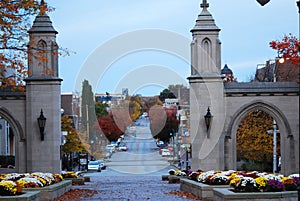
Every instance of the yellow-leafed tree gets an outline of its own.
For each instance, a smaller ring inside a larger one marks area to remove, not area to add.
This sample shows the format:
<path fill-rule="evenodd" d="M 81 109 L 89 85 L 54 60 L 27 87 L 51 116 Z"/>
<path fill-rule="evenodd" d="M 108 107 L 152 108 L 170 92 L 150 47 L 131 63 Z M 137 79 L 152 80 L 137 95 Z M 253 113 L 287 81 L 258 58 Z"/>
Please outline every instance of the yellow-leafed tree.
<path fill-rule="evenodd" d="M 236 151 L 237 149 L 237 157 L 238 161 L 241 160 L 249 160 L 259 162 L 272 162 L 273 152 L 273 134 L 268 134 L 268 130 L 273 130 L 273 118 L 267 113 L 258 109 L 257 111 L 249 113 L 241 122 L 238 129 L 237 134 L 236 140 L 237 146 Z M 280 149 L 280 138 L 277 134 L 277 153 Z"/>

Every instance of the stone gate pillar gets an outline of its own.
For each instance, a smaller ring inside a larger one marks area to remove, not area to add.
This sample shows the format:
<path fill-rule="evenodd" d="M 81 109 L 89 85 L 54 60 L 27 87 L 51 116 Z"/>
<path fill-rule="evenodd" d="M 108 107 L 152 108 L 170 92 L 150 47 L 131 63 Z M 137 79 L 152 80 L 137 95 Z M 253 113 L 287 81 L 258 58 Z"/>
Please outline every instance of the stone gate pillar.
<path fill-rule="evenodd" d="M 208 10 L 209 5 L 206 0 L 203 0 L 201 5 L 202 11 L 196 21 L 196 25 L 191 31 L 193 36 L 193 40 L 191 44 L 191 63 L 192 67 L 191 72 L 191 76 L 188 78 L 190 83 L 190 127 L 192 151 L 192 169 L 200 169 L 204 170 L 217 169 L 221 169 L 223 166 L 224 159 L 220 157 L 223 150 L 220 141 L 220 137 L 223 131 L 225 111 L 224 104 L 223 81 L 221 77 L 221 44 L 219 38 L 220 29 L 216 25 L 212 16 Z M 204 118 L 204 116 L 207 112 L 208 106 L 213 117 L 210 127 L 207 129 Z"/>
<path fill-rule="evenodd" d="M 26 136 L 27 158 L 27 172 L 32 172 L 36 171 L 58 173 L 61 171 L 60 145 L 61 143 L 61 116 L 60 112 L 61 106 L 61 81 L 63 80 L 58 77 L 58 55 L 57 53 L 58 47 L 56 43 L 56 35 L 58 32 L 53 28 L 52 23 L 47 15 L 40 14 L 35 20 L 31 29 L 29 30 L 30 40 L 28 47 L 28 63 L 29 75 L 26 80 Z M 37 119 L 40 115 L 41 109 L 43 110 L 43 114 L 47 118 L 44 133 L 45 133 L 44 140 L 41 140 L 40 131 L 38 125 Z"/>

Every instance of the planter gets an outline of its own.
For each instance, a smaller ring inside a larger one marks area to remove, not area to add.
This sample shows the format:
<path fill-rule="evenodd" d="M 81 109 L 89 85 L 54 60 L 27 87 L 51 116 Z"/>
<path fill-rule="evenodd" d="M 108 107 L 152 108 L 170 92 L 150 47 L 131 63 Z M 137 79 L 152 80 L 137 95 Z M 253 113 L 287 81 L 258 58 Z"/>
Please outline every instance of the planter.
<path fill-rule="evenodd" d="M 84 182 L 90 182 L 91 181 L 89 176 L 84 176 L 83 179 L 84 177 Z"/>
<path fill-rule="evenodd" d="M 230 201 L 234 200 L 239 201 L 250 201 L 248 200 L 255 201 L 298 201 L 298 192 L 296 191 L 275 192 L 251 192 L 247 193 L 247 192 L 236 193 L 229 189 L 216 189 L 216 187 L 213 191 L 214 201 Z"/>
<path fill-rule="evenodd" d="M 202 198 L 203 199 L 212 199 L 214 195 L 213 190 L 215 188 L 225 188 L 225 189 L 229 188 L 229 185 L 209 185 L 197 182 L 189 179 L 184 179 L 184 178 L 180 180 L 180 190 L 186 192 L 192 193 L 194 195 Z"/>
<path fill-rule="evenodd" d="M 23 192 L 27 192 L 38 191 L 40 192 L 40 200 L 43 201 L 53 201 L 54 199 L 59 197 L 70 190 L 72 185 L 72 181 L 68 180 L 64 180 L 64 181 L 45 187 L 41 188 L 23 188 Z"/>
<path fill-rule="evenodd" d="M 40 201 L 40 192 L 38 191 L 32 191 L 30 192 L 24 192 L 23 194 L 15 196 L 0 196 L 0 201 Z"/>
<path fill-rule="evenodd" d="M 169 179 L 169 175 L 162 175 L 162 181 L 168 181 Z"/>
<path fill-rule="evenodd" d="M 64 179 L 72 182 L 72 185 L 84 185 L 85 179 L 84 177 L 79 177 L 77 178 L 66 178 Z"/>

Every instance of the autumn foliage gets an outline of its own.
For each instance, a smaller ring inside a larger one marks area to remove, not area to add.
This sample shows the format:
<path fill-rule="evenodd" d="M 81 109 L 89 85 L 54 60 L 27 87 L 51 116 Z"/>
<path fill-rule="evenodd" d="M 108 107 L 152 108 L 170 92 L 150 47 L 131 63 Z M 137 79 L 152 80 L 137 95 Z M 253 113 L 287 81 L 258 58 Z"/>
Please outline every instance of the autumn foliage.
<path fill-rule="evenodd" d="M 149 115 L 150 119 L 150 126 L 151 132 L 153 136 L 156 140 L 158 137 L 161 141 L 168 142 L 171 136 L 170 133 L 173 133 L 178 131 L 179 121 L 177 118 L 177 108 L 176 106 L 172 106 L 168 108 L 164 108 L 161 106 L 156 106 L 151 110 L 150 111 Z"/>
<path fill-rule="evenodd" d="M 268 134 L 267 131 L 269 130 L 273 130 L 273 119 L 270 115 L 265 112 L 259 110 L 250 113 L 242 120 L 239 126 L 237 133 L 237 137 L 236 141 L 237 145 L 237 160 L 239 161 L 241 160 L 261 162 L 272 162 L 273 152 L 273 134 Z M 277 148 L 277 152 L 280 153 L 280 138 L 277 134 L 277 141 L 278 143 Z"/>
<path fill-rule="evenodd" d="M 296 65 L 299 65 L 300 60 L 299 57 L 299 51 L 300 43 L 297 37 L 290 34 L 289 35 L 285 35 L 281 41 L 276 40 L 272 41 L 269 43 L 271 48 L 278 51 L 278 56 L 282 57 L 286 60 L 289 60 Z"/>
<path fill-rule="evenodd" d="M 23 80 L 27 75 L 27 56 L 28 34 L 27 32 L 31 26 L 32 16 L 36 15 L 39 12 L 44 13 L 49 10 L 47 4 L 40 5 L 36 0 L 22 0 L 18 1 L 12 0 L 1 0 L 0 3 L 0 75 L 2 86 L 23 86 Z"/>
<path fill-rule="evenodd" d="M 98 122 L 101 129 L 104 134 L 109 141 L 117 141 L 117 139 L 121 136 L 123 132 L 118 126 L 114 119 L 112 114 L 111 114 L 98 118 Z"/>
<path fill-rule="evenodd" d="M 86 147 L 87 148 L 80 138 L 79 135 L 76 130 L 74 126 L 73 128 L 72 121 L 72 119 L 65 115 L 61 117 L 61 130 L 67 132 L 67 135 L 65 136 L 66 140 L 66 142 L 62 147 L 62 151 L 65 153 L 69 154 L 73 152 L 85 152 L 87 151 Z"/>

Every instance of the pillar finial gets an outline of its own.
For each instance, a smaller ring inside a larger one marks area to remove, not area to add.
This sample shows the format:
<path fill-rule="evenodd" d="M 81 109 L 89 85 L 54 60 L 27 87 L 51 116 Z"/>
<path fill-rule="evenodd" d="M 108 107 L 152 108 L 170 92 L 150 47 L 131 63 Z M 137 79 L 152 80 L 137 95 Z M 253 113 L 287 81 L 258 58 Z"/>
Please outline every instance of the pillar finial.
<path fill-rule="evenodd" d="M 40 12 L 40 15 L 45 15 L 45 13 L 47 9 L 46 5 L 44 1 L 45 0 L 41 0 L 39 8 Z"/>
<path fill-rule="evenodd" d="M 209 3 L 207 3 L 207 0 L 203 0 L 200 6 L 201 8 L 206 9 L 209 7 Z"/>

